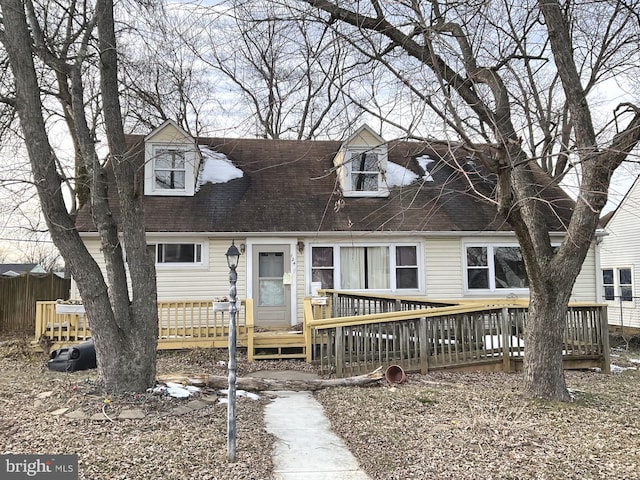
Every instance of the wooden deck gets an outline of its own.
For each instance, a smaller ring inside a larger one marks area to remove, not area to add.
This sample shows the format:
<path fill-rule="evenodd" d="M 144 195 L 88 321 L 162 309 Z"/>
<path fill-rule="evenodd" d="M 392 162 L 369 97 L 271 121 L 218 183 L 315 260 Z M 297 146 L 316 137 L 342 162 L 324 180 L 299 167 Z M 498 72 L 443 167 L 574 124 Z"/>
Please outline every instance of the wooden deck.
<path fill-rule="evenodd" d="M 264 359 L 298 359 L 317 364 L 322 372 L 342 377 L 367 373 L 381 366 L 400 365 L 406 372 L 423 372 L 436 369 L 520 371 L 525 350 L 523 332 L 528 313 L 527 302 L 510 300 L 470 301 L 451 302 L 382 295 L 355 294 L 350 292 L 324 291 L 326 302 L 319 303 L 305 298 L 303 328 L 301 332 L 278 329 L 255 331 L 252 298 L 240 301 L 237 316 L 237 347 L 246 348 L 249 361 Z M 158 349 L 209 348 L 227 348 L 229 311 L 215 306 L 211 301 L 173 301 L 159 303 Z M 597 304 L 571 304 L 567 317 L 563 351 L 565 368 L 600 368 L 605 372 L 609 370 L 609 351 L 606 306 Z M 81 342 L 92 336 L 84 312 L 56 312 L 56 302 L 37 302 L 34 349 L 42 336 L 49 338 L 55 348 Z"/>
<path fill-rule="evenodd" d="M 189 348 L 228 348 L 229 312 L 214 305 L 212 301 L 168 301 L 158 303 L 159 324 L 158 329 L 158 348 L 171 350 Z M 237 337 L 237 347 L 246 348 L 249 361 L 264 359 L 306 359 L 306 342 L 304 332 L 293 332 L 278 330 L 255 333 L 252 298 L 240 301 L 236 319 Z M 79 343 L 92 337 L 87 318 L 81 306 L 61 305 L 54 301 L 41 301 L 36 304 L 36 321 L 35 338 L 32 342 L 33 348 L 40 348 L 39 341 L 42 337 L 48 338 L 51 343 L 51 350 Z"/>
<path fill-rule="evenodd" d="M 169 301 L 158 303 L 158 349 L 209 348 L 228 348 L 229 312 L 214 305 L 213 301 Z M 91 333 L 86 315 L 82 312 L 72 313 L 60 313 L 61 308 L 72 310 L 72 306 L 62 307 L 54 301 L 36 303 L 36 320 L 35 339 L 32 343 L 34 348 L 38 348 L 38 341 L 43 335 L 52 341 L 52 349 L 81 342 L 91 337 Z M 253 337 L 253 306 L 252 299 L 247 299 L 238 302 L 236 321 L 238 347 L 250 347 Z"/>
<path fill-rule="evenodd" d="M 452 303 L 398 297 L 393 299 L 370 295 L 327 291 L 327 304 L 321 307 L 313 306 L 311 300 L 305 310 L 305 328 L 309 329 L 309 344 L 310 360 L 318 364 L 323 372 L 334 372 L 338 376 L 348 376 L 366 373 L 379 366 L 400 365 L 406 372 L 425 372 L 436 369 L 514 371 L 520 370 L 525 352 L 523 334 L 528 312 L 528 302 L 509 299 Z M 598 304 L 570 304 L 566 322 L 563 350 L 564 368 L 601 368 L 604 372 L 609 372 L 609 351 L 606 306 Z"/>

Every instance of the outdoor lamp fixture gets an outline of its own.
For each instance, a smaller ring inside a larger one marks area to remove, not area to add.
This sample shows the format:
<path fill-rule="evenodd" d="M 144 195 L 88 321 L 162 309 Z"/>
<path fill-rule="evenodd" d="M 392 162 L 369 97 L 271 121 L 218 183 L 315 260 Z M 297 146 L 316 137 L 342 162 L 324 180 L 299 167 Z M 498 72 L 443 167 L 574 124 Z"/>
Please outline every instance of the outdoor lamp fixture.
<path fill-rule="evenodd" d="M 229 279 L 230 283 L 229 300 L 230 305 L 229 310 L 230 314 L 228 344 L 229 351 L 228 374 L 228 398 L 227 431 L 228 461 L 235 462 L 236 458 L 236 315 L 237 311 L 236 302 L 237 291 L 236 290 L 237 274 L 236 270 L 241 254 L 232 239 L 232 244 L 229 248 L 226 253 L 227 262 L 230 269 Z"/>
<path fill-rule="evenodd" d="M 234 239 L 232 240 L 232 244 L 229 248 L 226 253 L 227 263 L 231 270 L 235 270 L 237 267 L 241 253 L 235 245 Z"/>

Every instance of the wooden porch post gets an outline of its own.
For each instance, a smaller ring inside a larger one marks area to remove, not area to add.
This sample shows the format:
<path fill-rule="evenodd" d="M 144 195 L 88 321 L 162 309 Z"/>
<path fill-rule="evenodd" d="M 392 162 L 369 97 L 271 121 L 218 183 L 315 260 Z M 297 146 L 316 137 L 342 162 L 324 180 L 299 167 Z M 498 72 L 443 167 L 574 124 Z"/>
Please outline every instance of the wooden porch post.
<path fill-rule="evenodd" d="M 313 308 L 311 301 L 312 300 L 308 297 L 303 300 L 303 331 L 305 343 L 305 360 L 308 364 L 312 362 L 312 347 L 313 349 L 312 340 L 311 327 L 309 326 L 309 322 L 314 319 Z"/>
<path fill-rule="evenodd" d="M 344 377 L 345 373 L 344 356 L 344 345 L 343 328 L 339 326 L 340 327 L 336 327 L 335 342 L 336 353 L 335 357 L 336 361 L 336 377 Z"/>
<path fill-rule="evenodd" d="M 428 344 L 427 325 L 427 321 L 426 317 L 422 317 L 419 321 L 419 325 L 420 359 L 420 364 L 421 374 L 424 375 L 428 373 L 428 361 L 429 351 Z"/>
<path fill-rule="evenodd" d="M 600 322 L 602 350 L 603 357 L 601 369 L 602 373 L 609 374 L 611 373 L 610 366 L 610 348 L 608 328 L 608 317 L 607 306 L 600 306 Z"/>
<path fill-rule="evenodd" d="M 247 358 L 249 362 L 254 362 L 254 338 L 255 328 L 253 314 L 253 300 L 248 298 L 242 302 L 244 306 L 245 321 L 245 325 L 247 332 Z"/>
<path fill-rule="evenodd" d="M 510 331 L 509 324 L 509 311 L 506 307 L 501 309 L 502 329 L 502 340 L 503 346 L 502 350 L 503 358 L 503 371 L 508 372 L 512 372 L 509 344 Z"/>

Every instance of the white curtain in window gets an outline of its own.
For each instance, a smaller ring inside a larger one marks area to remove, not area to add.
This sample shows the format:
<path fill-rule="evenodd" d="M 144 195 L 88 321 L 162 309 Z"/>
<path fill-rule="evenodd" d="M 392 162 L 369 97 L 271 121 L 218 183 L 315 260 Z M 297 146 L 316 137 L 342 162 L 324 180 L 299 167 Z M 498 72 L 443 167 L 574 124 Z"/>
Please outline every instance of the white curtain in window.
<path fill-rule="evenodd" d="M 340 266 L 341 288 L 346 289 L 364 289 L 365 287 L 364 248 L 358 247 L 342 247 L 340 250 Z"/>
<path fill-rule="evenodd" d="M 367 252 L 368 269 L 369 277 L 368 288 L 373 289 L 389 289 L 389 270 L 388 247 L 368 247 Z"/>

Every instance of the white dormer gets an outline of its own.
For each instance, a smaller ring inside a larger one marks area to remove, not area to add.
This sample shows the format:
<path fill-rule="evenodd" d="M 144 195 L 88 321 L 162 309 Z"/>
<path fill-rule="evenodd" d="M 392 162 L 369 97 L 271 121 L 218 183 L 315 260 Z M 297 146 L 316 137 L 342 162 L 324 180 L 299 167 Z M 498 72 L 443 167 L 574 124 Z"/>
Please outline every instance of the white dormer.
<path fill-rule="evenodd" d="M 145 182 L 144 191 L 145 195 L 188 196 L 193 196 L 195 192 L 196 179 L 201 159 L 195 140 L 172 120 L 167 120 L 145 138 Z"/>
<path fill-rule="evenodd" d="M 334 164 L 337 168 L 338 177 L 345 197 L 387 197 L 390 193 L 385 179 L 387 167 L 388 157 L 387 145 L 384 139 L 374 132 L 366 123 L 361 127 L 343 143 L 334 160 Z"/>

